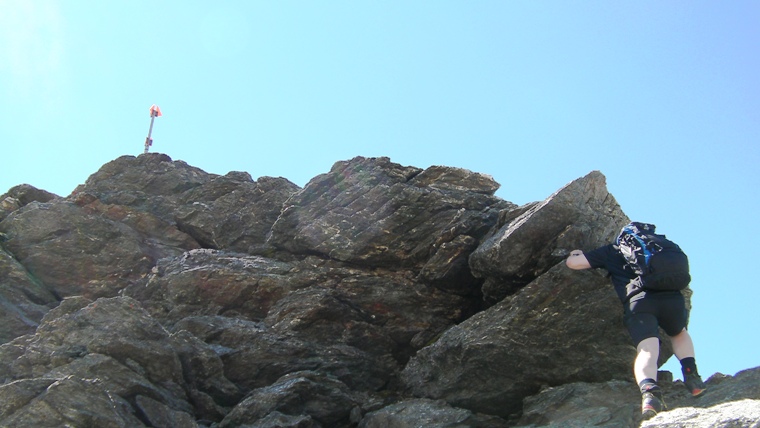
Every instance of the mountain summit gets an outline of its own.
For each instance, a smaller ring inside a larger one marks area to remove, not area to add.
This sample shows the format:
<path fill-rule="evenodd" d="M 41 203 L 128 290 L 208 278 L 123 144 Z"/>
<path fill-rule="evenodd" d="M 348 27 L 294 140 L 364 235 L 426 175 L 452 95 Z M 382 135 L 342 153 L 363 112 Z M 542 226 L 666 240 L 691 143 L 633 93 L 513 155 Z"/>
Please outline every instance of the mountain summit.
<path fill-rule="evenodd" d="M 255 180 L 245 171 L 214 175 L 158 152 L 119 158 L 104 165 L 66 198 L 23 184 L 0 196 L 0 384 L 0 426 L 195 427 L 586 427 L 758 426 L 760 422 L 760 367 L 729 376 L 717 373 L 707 380 L 708 394 L 695 400 L 668 372 L 660 372 L 668 410 L 643 423 L 639 418 L 639 393 L 630 373 L 635 351 L 624 328 L 619 300 L 600 272 L 570 272 L 563 262 L 573 248 L 592 248 L 611 241 L 629 220 L 607 188 L 604 175 L 596 170 L 568 184 L 544 200 L 520 206 L 494 196 L 499 185 L 489 176 L 454 167 L 436 166 L 424 169 L 396 164 L 385 158 L 357 158 L 339 162 L 301 188 L 284 178 L 262 177 Z M 664 343 L 661 362 L 673 354 Z"/>

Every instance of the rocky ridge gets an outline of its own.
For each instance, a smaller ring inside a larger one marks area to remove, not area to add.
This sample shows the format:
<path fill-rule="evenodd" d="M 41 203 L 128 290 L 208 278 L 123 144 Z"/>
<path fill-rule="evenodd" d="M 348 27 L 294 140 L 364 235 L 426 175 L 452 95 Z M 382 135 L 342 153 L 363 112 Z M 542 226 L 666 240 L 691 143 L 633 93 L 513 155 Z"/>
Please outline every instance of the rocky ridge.
<path fill-rule="evenodd" d="M 255 180 L 246 172 L 213 175 L 159 153 L 121 157 L 103 166 L 66 198 L 22 184 L 0 196 L 0 361 L 0 426 L 197 427 L 494 427 L 584 426 L 707 427 L 760 426 L 760 367 L 729 376 L 717 373 L 708 379 L 709 393 L 693 400 L 678 382 L 663 382 L 669 410 L 646 422 L 638 418 L 638 393 L 629 373 L 634 350 L 622 325 L 618 300 L 601 272 L 570 272 L 562 263 L 570 249 L 595 247 L 611 240 L 628 219 L 606 187 L 604 176 L 597 170 L 566 185 L 544 200 L 520 206 L 493 196 L 499 186 L 491 177 L 458 168 L 436 166 L 425 169 L 394 164 L 387 158 L 357 158 L 340 162 L 302 188 L 283 178 L 263 177 Z M 662 360 L 672 355 L 666 342 Z"/>

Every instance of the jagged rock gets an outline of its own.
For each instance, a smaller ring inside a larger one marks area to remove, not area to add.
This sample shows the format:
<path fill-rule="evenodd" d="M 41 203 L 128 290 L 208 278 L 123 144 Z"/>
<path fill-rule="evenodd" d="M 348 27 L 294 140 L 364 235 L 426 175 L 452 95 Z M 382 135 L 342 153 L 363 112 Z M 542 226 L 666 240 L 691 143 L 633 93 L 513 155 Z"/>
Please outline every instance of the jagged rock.
<path fill-rule="evenodd" d="M 255 390 L 221 421 L 218 428 L 230 428 L 253 423 L 276 412 L 276 415 L 307 416 L 311 418 L 321 426 L 330 427 L 344 427 L 355 426 L 350 419 L 352 409 L 359 405 L 358 397 L 344 384 L 338 380 L 321 374 L 309 371 L 303 371 L 288 374 L 279 379 L 272 385 Z"/>
<path fill-rule="evenodd" d="M 435 288 L 416 283 L 407 273 L 378 270 L 370 272 L 337 262 L 310 257 L 300 261 L 284 262 L 262 257 L 211 250 L 192 250 L 181 257 L 162 259 L 146 282 L 129 287 L 123 293 L 141 301 L 154 317 L 170 327 L 188 317 L 218 315 L 262 322 L 268 333 L 301 339 L 308 349 L 343 343 L 382 361 L 392 357 L 402 364 L 415 352 L 447 328 L 474 312 L 474 304 L 463 297 L 449 295 Z M 247 348 L 248 343 L 242 341 L 225 346 Z"/>
<path fill-rule="evenodd" d="M 263 257 L 205 249 L 190 250 L 179 257 L 161 259 L 144 282 L 137 283 L 125 289 L 124 294 L 138 299 L 153 316 L 168 327 L 187 316 L 216 315 L 232 316 L 255 321 L 261 321 L 275 302 L 290 292 L 307 285 L 287 275 L 294 269 L 293 264 Z"/>
<path fill-rule="evenodd" d="M 754 400 L 760 400 L 760 367 L 741 371 L 733 376 L 717 373 L 709 377 L 706 381 L 708 391 L 696 399 L 690 395 L 680 380 L 672 383 L 666 383 L 665 391 L 666 395 L 666 403 L 670 409 L 690 407 L 706 408 L 711 407 L 731 401 Z"/>
<path fill-rule="evenodd" d="M 0 222 L 12 212 L 35 201 L 42 202 L 48 202 L 60 196 L 54 194 L 27 184 L 23 184 L 10 188 L 8 192 L 0 196 Z"/>
<path fill-rule="evenodd" d="M 266 177 L 259 178 L 256 182 L 252 182 L 249 175 L 243 179 L 239 173 L 231 173 L 183 193 L 180 199 L 184 204 L 178 207 L 174 216 L 179 228 L 192 236 L 206 248 L 224 249 L 242 252 L 254 253 L 267 251 L 265 243 L 272 226 L 277 219 L 286 200 L 300 188 L 286 179 Z"/>
<path fill-rule="evenodd" d="M 574 272 L 560 263 L 512 296 L 445 332 L 438 341 L 418 352 L 403 371 L 402 378 L 415 396 L 446 400 L 450 404 L 477 412 L 507 417 L 520 411 L 523 399 L 538 392 L 542 385 L 554 385 L 580 381 L 597 382 L 630 377 L 630 366 L 635 352 L 623 327 L 619 301 L 604 276 L 593 272 Z"/>
<path fill-rule="evenodd" d="M 83 185 L 78 186 L 72 194 L 85 193 L 95 196 L 105 204 L 128 206 L 144 212 L 149 212 L 168 222 L 173 221 L 173 213 L 177 206 L 176 197 L 184 192 L 210 182 L 216 175 L 207 173 L 182 161 L 173 161 L 168 155 L 157 153 L 148 153 L 138 156 L 122 156 L 104 165 L 87 179 Z"/>
<path fill-rule="evenodd" d="M 136 210 L 150 213 L 177 227 L 197 240 L 203 247 L 246 252 L 265 251 L 263 247 L 272 225 L 279 215 L 283 204 L 299 187 L 284 178 L 261 177 L 255 183 L 249 174 L 244 172 L 231 172 L 223 176 L 207 173 L 182 161 L 173 161 L 167 154 L 149 153 L 138 156 L 123 156 L 105 165 L 98 171 L 90 176 L 84 185 L 78 187 L 74 194 L 86 193 L 94 196 L 107 204 L 128 206 Z"/>
<path fill-rule="evenodd" d="M 462 295 L 473 294 L 481 281 L 473 277 L 470 272 L 468 262 L 470 255 L 477 246 L 477 240 L 471 236 L 459 235 L 450 241 L 441 243 L 436 252 L 425 264 L 420 271 L 419 278 L 423 281 L 445 291 Z"/>
<path fill-rule="evenodd" d="M 340 343 L 345 343 L 376 355 L 390 353 L 401 363 L 405 363 L 408 357 L 448 328 L 474 312 L 473 302 L 463 297 L 444 293 L 437 289 L 416 282 L 403 272 L 395 272 L 378 269 L 371 272 L 345 267 L 339 263 L 327 261 L 319 263 L 320 269 L 301 267 L 297 270 L 304 275 L 301 282 L 311 284 L 309 288 L 290 293 L 272 307 L 264 321 L 276 331 L 326 344 L 331 343 L 340 336 Z"/>
<path fill-rule="evenodd" d="M 227 413 L 221 406 L 236 403 L 241 396 L 236 386 L 224 378 L 222 361 L 206 344 L 182 332 L 171 335 L 150 317 L 134 299 L 124 297 L 91 301 L 84 298 L 66 299 L 62 305 L 48 313 L 34 335 L 21 337 L 0 347 L 0 379 L 10 382 L 17 380 L 51 379 L 55 382 L 67 379 L 80 380 L 96 384 L 97 389 L 75 387 L 78 399 L 84 403 L 103 394 L 122 403 L 122 407 L 139 419 L 146 417 L 137 412 L 135 398 L 139 396 L 158 402 L 163 406 L 149 405 L 154 419 L 161 408 L 171 409 L 163 415 L 170 420 L 186 418 L 177 412 L 221 418 Z M 30 404 L 0 413 L 0 419 L 12 417 L 38 411 Z M 204 394 L 218 402 L 218 408 L 208 409 L 192 399 Z M 36 398 L 28 402 L 34 403 L 40 399 Z"/>
<path fill-rule="evenodd" d="M 138 394 L 135 399 L 136 409 L 142 414 L 149 424 L 148 426 L 158 428 L 192 428 L 198 426 L 193 416 L 185 412 L 173 409 L 160 402 Z"/>
<path fill-rule="evenodd" d="M 358 158 L 336 163 L 330 172 L 312 179 L 305 188 L 291 197 L 281 215 L 273 227 L 269 243 L 278 248 L 297 254 L 318 254 L 338 260 L 366 266 L 401 267 L 421 267 L 432 258 L 443 244 L 471 246 L 469 242 L 456 238 L 469 236 L 477 239 L 495 223 L 499 210 L 515 206 L 492 195 L 498 185 L 489 177 L 464 170 L 436 167 L 426 170 L 394 164 L 387 158 Z M 467 267 L 463 262 L 453 266 L 446 266 L 444 272 L 436 272 L 435 265 L 428 265 L 425 277 L 436 279 L 448 276 L 457 282 Z"/>
<path fill-rule="evenodd" d="M 437 166 L 423 169 L 392 164 L 388 158 L 357 158 L 339 163 L 301 189 L 284 178 L 264 177 L 254 181 L 248 173 L 210 174 L 164 155 L 149 153 L 137 157 L 125 156 L 103 166 L 66 199 L 23 185 L 0 197 L 0 332 L 10 341 L 0 346 L 0 426 L 189 426 L 311 427 L 334 426 L 585 426 L 591 421 L 607 427 L 637 425 L 638 393 L 629 373 L 634 351 L 621 322 L 619 303 L 602 272 L 571 272 L 560 263 L 572 248 L 590 249 L 611 240 L 627 219 L 606 189 L 599 171 L 572 182 L 545 200 L 518 207 L 493 195 L 498 186 L 490 177 L 457 168 Z M 717 423 L 713 415 L 723 414 L 730 423 L 751 423 L 758 394 L 758 370 L 710 378 L 706 395 L 694 400 L 680 384 L 661 380 L 670 409 L 646 423 L 677 427 L 688 416 L 696 427 Z M 659 355 L 670 356 L 666 340 Z"/>
<path fill-rule="evenodd" d="M 185 389 L 188 394 L 189 401 L 195 408 L 195 414 L 207 420 L 218 420 L 224 417 L 228 411 L 228 407 L 233 406 L 240 401 L 243 395 L 239 388 L 224 376 L 224 365 L 218 354 L 208 345 L 186 331 L 180 330 L 170 336 L 170 344 L 181 362 L 185 384 Z"/>
<path fill-rule="evenodd" d="M 44 315 L 52 308 L 58 304 L 58 298 L 41 283 L 29 274 L 24 267 L 9 255 L 0 244 L 0 305 L 2 309 L 0 313 L 0 343 L 4 343 L 22 335 L 33 333 Z"/>
<path fill-rule="evenodd" d="M 632 381 L 613 380 L 605 383 L 595 383 L 577 382 L 554 387 L 545 387 L 538 394 L 525 398 L 522 416 L 513 426 L 524 427 L 533 427 L 556 426 L 583 428 L 590 426 L 611 428 L 636 426 L 641 422 L 640 395 L 637 385 Z"/>
<path fill-rule="evenodd" d="M 669 372 L 661 372 L 660 381 L 667 409 L 650 420 L 642 421 L 640 414 L 640 396 L 637 385 L 632 381 L 613 381 L 602 383 L 572 383 L 554 387 L 545 387 L 539 394 L 526 398 L 522 416 L 513 426 L 522 427 L 541 427 L 548 426 L 581 427 L 594 426 L 614 428 L 639 426 L 648 428 L 703 427 L 747 427 L 760 425 L 760 367 L 728 376 L 717 374 L 706 380 L 707 392 L 702 396 L 693 398 L 680 381 L 667 381 L 673 377 Z"/>
<path fill-rule="evenodd" d="M 185 329 L 214 348 L 224 363 L 226 377 L 244 390 L 249 390 L 268 386 L 286 374 L 298 371 L 319 369 L 320 372 L 333 376 L 357 391 L 375 391 L 387 386 L 396 375 L 399 364 L 388 355 L 373 355 L 335 340 L 328 344 L 286 336 L 272 331 L 263 324 L 222 317 L 188 317 L 174 327 Z"/>
<path fill-rule="evenodd" d="M 653 419 L 641 424 L 641 428 L 679 428 L 683 427 L 698 428 L 729 428 L 742 427 L 755 428 L 760 427 L 760 400 L 753 400 L 745 399 L 717 405 L 707 408 L 701 408 L 687 407 L 661 413 Z"/>
<path fill-rule="evenodd" d="M 368 414 L 361 421 L 358 428 L 415 428 L 419 427 L 434 428 L 458 428 L 462 427 L 479 428 L 499 428 L 509 426 L 505 420 L 495 416 L 477 414 L 465 409 L 451 407 L 442 400 L 418 399 L 410 399 L 394 404 Z"/>
<path fill-rule="evenodd" d="M 131 407 L 121 398 L 108 393 L 96 379 L 85 379 L 68 377 L 61 379 L 45 379 L 34 382 L 16 382 L 0 387 L 0 398 L 10 389 L 25 388 L 31 385 L 31 390 L 27 389 L 22 393 L 31 399 L 19 408 L 4 409 L 0 414 L 0 426 L 22 428 L 35 428 L 47 426 L 98 427 L 111 428 L 146 427 L 131 411 Z M 34 389 L 49 381 L 50 385 L 43 389 Z"/>
<path fill-rule="evenodd" d="M 500 219 L 498 227 L 470 256 L 470 265 L 475 277 L 494 278 L 505 284 L 506 291 L 492 284 L 486 296 L 495 295 L 495 301 L 514 291 L 512 284 L 524 284 L 534 279 L 566 257 L 572 249 L 591 249 L 610 243 L 629 220 L 607 189 L 605 177 L 597 170 L 586 176 L 571 182 L 540 203 L 536 203 L 505 213 Z"/>
<path fill-rule="evenodd" d="M 87 299 L 79 298 L 50 312 L 43 320 L 36 333 L 23 347 L 23 354 L 4 367 L 3 377 L 17 379 L 34 377 L 80 359 L 90 354 L 102 354 L 111 357 L 127 367 L 134 366 L 148 379 L 157 383 L 169 385 L 179 385 L 182 379 L 182 368 L 176 354 L 168 342 L 169 334 L 144 311 L 137 302 L 129 298 L 117 297 L 88 303 Z M 3 346 L 14 345 L 14 341 Z"/>
<path fill-rule="evenodd" d="M 4 246 L 33 276 L 62 297 L 72 296 L 81 294 L 90 297 L 111 297 L 128 284 L 145 276 L 160 258 L 179 254 L 199 246 L 192 238 L 150 214 L 115 205 L 106 205 L 86 194 L 81 194 L 74 200 L 56 199 L 47 203 L 33 202 L 14 212 L 0 223 L 0 231 L 6 235 Z"/>

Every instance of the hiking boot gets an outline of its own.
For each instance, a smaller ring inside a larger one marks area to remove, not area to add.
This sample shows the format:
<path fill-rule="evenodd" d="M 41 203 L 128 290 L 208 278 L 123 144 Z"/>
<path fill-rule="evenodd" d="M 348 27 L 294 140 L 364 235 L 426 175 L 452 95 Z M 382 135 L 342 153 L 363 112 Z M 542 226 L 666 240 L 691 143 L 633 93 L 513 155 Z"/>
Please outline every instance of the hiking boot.
<path fill-rule="evenodd" d="M 699 396 L 705 392 L 706 387 L 699 374 L 697 373 L 689 373 L 684 375 L 684 384 L 689 392 L 695 397 Z"/>
<path fill-rule="evenodd" d="M 648 419 L 655 416 L 655 415 L 663 410 L 664 404 L 661 398 L 661 394 L 656 394 L 652 392 L 644 392 L 642 395 L 642 408 L 641 412 L 644 419 Z"/>

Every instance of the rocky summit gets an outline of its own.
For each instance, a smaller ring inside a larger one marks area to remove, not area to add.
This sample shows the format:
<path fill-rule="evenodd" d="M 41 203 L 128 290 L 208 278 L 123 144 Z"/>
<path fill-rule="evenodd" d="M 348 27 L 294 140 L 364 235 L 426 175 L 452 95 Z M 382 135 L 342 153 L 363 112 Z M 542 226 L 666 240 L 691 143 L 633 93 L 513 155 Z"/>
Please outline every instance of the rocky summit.
<path fill-rule="evenodd" d="M 639 394 L 630 370 L 635 351 L 623 326 L 619 301 L 602 272 L 569 270 L 562 263 L 572 248 L 590 249 L 611 241 L 629 219 L 607 189 L 604 175 L 596 170 L 565 185 L 545 199 L 521 206 L 494 196 L 499 186 L 490 176 L 454 167 L 436 166 L 425 169 L 393 163 L 387 158 L 357 158 L 339 162 L 301 188 L 285 178 L 263 177 L 254 180 L 246 171 L 214 175 L 160 153 L 121 157 L 104 165 L 66 198 L 23 184 L 10 189 L 0 199 L 0 427 L 400 427 L 760 427 L 760 367 L 729 375 L 717 374 L 707 379 L 708 393 L 695 400 L 669 372 L 660 372 L 668 410 L 645 422 L 639 418 Z M 673 353 L 664 343 L 662 361 Z"/>

